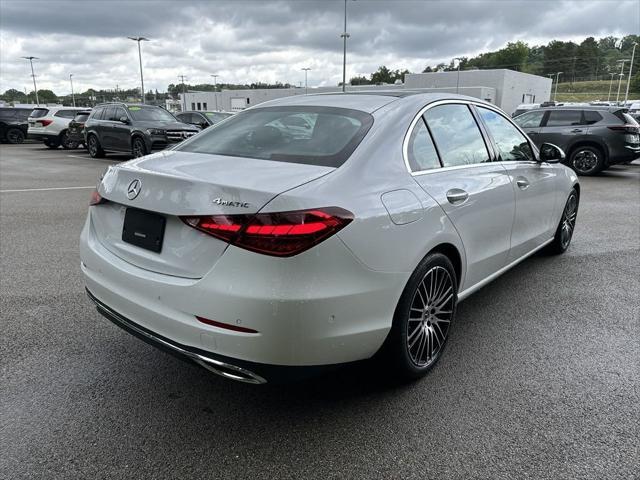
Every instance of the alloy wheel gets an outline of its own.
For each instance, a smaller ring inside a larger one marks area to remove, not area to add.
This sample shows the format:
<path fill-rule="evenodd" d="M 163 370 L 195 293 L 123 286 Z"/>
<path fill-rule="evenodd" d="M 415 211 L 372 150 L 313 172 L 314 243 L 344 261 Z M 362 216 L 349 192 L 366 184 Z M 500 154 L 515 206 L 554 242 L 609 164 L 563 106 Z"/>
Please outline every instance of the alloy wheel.
<path fill-rule="evenodd" d="M 7 139 L 9 143 L 14 144 L 18 144 L 23 143 L 24 139 L 24 135 L 22 131 L 15 129 L 11 129 L 7 134 Z"/>
<path fill-rule="evenodd" d="M 145 147 L 143 143 L 140 139 L 135 139 L 133 143 L 133 156 L 136 158 L 142 157 L 146 154 L 145 149 Z"/>
<path fill-rule="evenodd" d="M 571 193 L 564 210 L 560 235 L 560 239 L 562 248 L 566 249 L 571 241 L 576 222 L 578 203 L 577 196 L 575 193 Z"/>
<path fill-rule="evenodd" d="M 596 153 L 590 150 L 584 149 L 586 150 L 581 150 L 576 153 L 573 159 L 573 165 L 575 170 L 580 173 L 588 173 L 595 169 L 598 163 L 598 157 Z"/>
<path fill-rule="evenodd" d="M 449 272 L 441 266 L 435 266 L 429 270 L 418 285 L 412 300 L 407 324 L 406 343 L 410 359 L 415 365 L 422 368 L 433 364 L 437 359 L 446 341 L 454 312 L 455 300 L 454 282 Z"/>
<path fill-rule="evenodd" d="M 88 149 L 91 156 L 95 156 L 97 153 L 97 141 L 94 136 L 90 136 L 88 140 Z"/>

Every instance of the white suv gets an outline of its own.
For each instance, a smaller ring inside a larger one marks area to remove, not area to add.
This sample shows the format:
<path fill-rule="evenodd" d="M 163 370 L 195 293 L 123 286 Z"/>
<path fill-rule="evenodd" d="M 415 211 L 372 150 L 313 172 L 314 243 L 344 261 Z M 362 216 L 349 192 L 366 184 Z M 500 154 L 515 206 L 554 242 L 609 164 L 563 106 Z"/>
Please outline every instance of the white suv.
<path fill-rule="evenodd" d="M 39 140 L 43 140 L 46 146 L 53 149 L 57 148 L 61 145 L 66 149 L 74 149 L 78 147 L 78 142 L 69 138 L 68 131 L 68 125 L 78 111 L 86 110 L 86 108 L 66 107 L 37 107 L 31 113 L 28 119 L 28 138 Z"/>

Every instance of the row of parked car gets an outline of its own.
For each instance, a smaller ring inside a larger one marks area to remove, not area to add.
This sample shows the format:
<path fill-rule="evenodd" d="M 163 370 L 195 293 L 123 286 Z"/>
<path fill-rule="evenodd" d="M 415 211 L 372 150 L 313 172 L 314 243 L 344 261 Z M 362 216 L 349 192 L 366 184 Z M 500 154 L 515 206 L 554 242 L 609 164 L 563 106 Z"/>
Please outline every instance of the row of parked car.
<path fill-rule="evenodd" d="M 130 153 L 136 158 L 177 143 L 232 115 L 227 112 L 186 111 L 174 115 L 161 107 L 122 103 L 104 103 L 91 109 L 64 107 L 38 107 L 34 109 L 0 108 L 0 138 L 11 143 L 21 143 L 27 137 L 43 141 L 46 147 L 72 149 L 85 145 L 92 157 L 103 157 L 108 152 Z M 601 105 L 565 105 L 529 109 L 513 119 L 539 147 L 544 143 L 552 143 L 563 149 L 566 154 L 565 162 L 580 175 L 593 175 L 613 165 L 631 162 L 640 157 L 640 126 L 626 107 Z M 301 125 L 290 126 L 304 133 L 309 126 L 300 118 Z"/>
<path fill-rule="evenodd" d="M 37 107 L 33 109 L 15 108 L 0 108 L 0 139 L 9 143 L 22 143 L 26 138 L 41 140 L 49 148 L 75 149 L 82 145 L 86 146 L 92 157 L 102 157 L 108 151 L 129 153 L 138 157 L 181 141 L 233 114 L 226 112 L 209 112 L 193 111 L 181 112 L 175 116 L 162 107 L 121 103 L 108 103 L 98 105 L 92 109 L 68 107 Z"/>

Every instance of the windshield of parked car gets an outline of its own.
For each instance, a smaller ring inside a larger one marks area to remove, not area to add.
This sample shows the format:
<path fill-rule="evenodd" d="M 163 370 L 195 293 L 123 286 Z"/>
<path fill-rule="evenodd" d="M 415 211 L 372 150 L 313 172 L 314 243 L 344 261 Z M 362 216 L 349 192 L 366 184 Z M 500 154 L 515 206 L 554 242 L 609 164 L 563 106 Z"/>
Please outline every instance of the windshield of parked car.
<path fill-rule="evenodd" d="M 148 107 L 138 106 L 129 106 L 128 110 L 133 119 L 139 121 L 154 121 L 175 122 L 177 121 L 172 114 L 162 108 L 149 106 Z"/>
<path fill-rule="evenodd" d="M 85 122 L 89 116 L 90 112 L 84 112 L 76 114 L 73 120 L 76 122 Z"/>
<path fill-rule="evenodd" d="M 214 123 L 216 123 L 225 119 L 232 115 L 231 113 L 215 112 L 206 112 L 205 115 Z"/>
<path fill-rule="evenodd" d="M 324 166 L 338 167 L 344 163 L 362 140 L 373 123 L 373 118 L 370 114 L 356 110 L 332 107 L 267 107 L 254 109 L 242 112 L 207 130 L 176 148 L 183 151 L 231 156 Z"/>

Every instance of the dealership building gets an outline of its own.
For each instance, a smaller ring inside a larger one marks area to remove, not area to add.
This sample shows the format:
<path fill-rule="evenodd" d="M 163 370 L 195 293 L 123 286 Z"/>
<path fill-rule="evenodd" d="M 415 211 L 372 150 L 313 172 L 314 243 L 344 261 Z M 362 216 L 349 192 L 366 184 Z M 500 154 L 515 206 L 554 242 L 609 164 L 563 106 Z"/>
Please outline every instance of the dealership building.
<path fill-rule="evenodd" d="M 491 70 L 474 70 L 410 74 L 405 75 L 405 84 L 395 85 L 380 85 L 348 86 L 346 91 L 367 91 L 415 89 L 426 92 L 457 93 L 481 99 L 494 104 L 510 114 L 522 103 L 539 103 L 550 100 L 552 82 L 550 78 L 504 69 L 495 69 Z M 216 92 L 189 92 L 180 95 L 180 100 L 166 106 L 172 111 L 187 110 L 210 111 L 218 110 L 237 112 L 269 100 L 290 96 L 309 94 L 341 92 L 341 87 L 319 87 L 310 89 L 300 88 L 227 90 Z"/>

